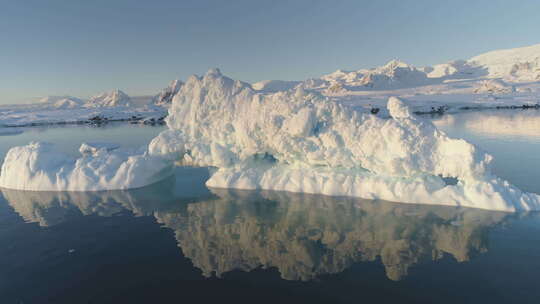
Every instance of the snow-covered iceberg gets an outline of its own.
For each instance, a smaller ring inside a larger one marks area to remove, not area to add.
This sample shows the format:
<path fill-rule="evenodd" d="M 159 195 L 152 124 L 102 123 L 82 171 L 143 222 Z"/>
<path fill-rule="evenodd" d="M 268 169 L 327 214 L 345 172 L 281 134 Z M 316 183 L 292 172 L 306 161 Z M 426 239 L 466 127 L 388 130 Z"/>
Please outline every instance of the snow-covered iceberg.
<path fill-rule="evenodd" d="M 160 157 L 152 156 L 143 151 L 126 151 L 114 150 L 109 146 L 94 144 L 83 144 L 80 149 L 82 156 L 78 158 L 74 158 L 66 154 L 54 150 L 52 144 L 39 142 L 33 142 L 27 145 L 11 148 L 8 152 L 3 163 L 0 178 L 0 187 L 11 189 L 42 191 L 93 191 L 138 188 L 157 182 L 173 174 L 173 167 L 171 162 Z"/>
<path fill-rule="evenodd" d="M 150 143 L 149 150 L 152 155 L 162 155 L 185 164 L 209 166 L 218 168 L 207 182 L 209 187 L 249 189 L 266 189 L 348 196 L 412 203 L 464 206 L 507 211 L 540 209 L 540 196 L 524 192 L 491 174 L 490 165 L 492 157 L 464 140 L 450 138 L 428 121 L 413 116 L 405 103 L 397 98 L 390 98 L 387 107 L 392 119 L 382 119 L 373 115 L 358 113 L 329 101 L 314 93 L 306 93 L 301 88 L 272 94 L 257 93 L 248 84 L 225 77 L 216 69 L 212 69 L 203 77 L 192 76 L 175 96 L 166 121 L 171 130 L 164 131 Z"/>

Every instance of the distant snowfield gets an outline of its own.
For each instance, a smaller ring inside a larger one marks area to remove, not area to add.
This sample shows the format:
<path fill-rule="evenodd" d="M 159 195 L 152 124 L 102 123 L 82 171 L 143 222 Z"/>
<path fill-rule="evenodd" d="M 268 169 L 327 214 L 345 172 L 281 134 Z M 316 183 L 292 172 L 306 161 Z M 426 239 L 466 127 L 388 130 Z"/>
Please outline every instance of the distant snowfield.
<path fill-rule="evenodd" d="M 81 99 L 69 96 L 52 96 L 41 99 L 38 103 L 30 104 L 8 105 L 0 105 L 0 130 L 3 127 L 10 127 L 35 126 L 53 124 L 96 123 L 101 123 L 109 121 L 144 121 L 150 119 L 158 120 L 166 115 L 167 109 L 161 106 L 155 105 L 136 98 L 131 98 L 121 91 L 115 89 L 114 91 L 96 96 L 86 101 Z M 149 101 L 151 98 L 143 98 Z"/>

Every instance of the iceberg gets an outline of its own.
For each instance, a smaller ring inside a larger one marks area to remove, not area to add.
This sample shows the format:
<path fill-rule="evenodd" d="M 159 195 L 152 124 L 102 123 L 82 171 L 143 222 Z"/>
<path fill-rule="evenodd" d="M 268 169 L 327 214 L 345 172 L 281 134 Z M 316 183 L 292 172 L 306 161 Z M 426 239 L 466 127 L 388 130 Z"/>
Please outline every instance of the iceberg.
<path fill-rule="evenodd" d="M 217 188 L 262 189 L 357 197 L 408 203 L 460 206 L 507 211 L 540 209 L 540 196 L 522 191 L 492 174 L 490 168 L 492 157 L 464 140 L 450 138 L 429 121 L 413 116 L 407 104 L 396 97 L 389 98 L 387 106 L 390 119 L 353 111 L 316 93 L 303 91 L 302 86 L 292 90 L 268 94 L 254 91 L 249 84 L 227 78 L 217 69 L 211 69 L 203 77 L 191 76 L 173 99 L 167 120 L 169 128 L 151 142 L 148 149 L 151 155 L 162 156 L 182 164 L 216 167 L 206 186 Z"/>
<path fill-rule="evenodd" d="M 0 178 L 0 187 L 11 189 L 42 191 L 93 191 L 138 188 L 155 183 L 173 174 L 173 167 L 171 162 L 161 157 L 151 156 L 145 151 L 115 150 L 112 145 L 94 144 L 83 143 L 80 148 L 81 158 L 75 158 L 55 150 L 53 144 L 38 142 L 32 142 L 28 145 L 11 148 L 8 152 L 3 163 Z"/>

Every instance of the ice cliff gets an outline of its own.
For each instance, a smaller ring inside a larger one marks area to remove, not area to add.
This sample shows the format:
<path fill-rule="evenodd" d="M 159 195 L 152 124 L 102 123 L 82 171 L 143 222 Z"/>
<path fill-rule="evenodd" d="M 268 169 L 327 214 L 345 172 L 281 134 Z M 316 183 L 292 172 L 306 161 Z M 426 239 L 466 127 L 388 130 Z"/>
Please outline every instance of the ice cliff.
<path fill-rule="evenodd" d="M 270 94 L 261 94 L 253 91 L 248 84 L 225 77 L 216 69 L 212 69 L 203 77 L 192 76 L 175 96 L 167 118 L 169 128 L 151 142 L 149 150 L 152 155 L 162 155 L 185 164 L 216 167 L 217 169 L 207 182 L 209 187 L 249 189 L 266 189 L 348 196 L 412 203 L 451 205 L 510 211 L 540 209 L 540 196 L 523 192 L 490 173 L 491 156 L 463 140 L 450 138 L 428 121 L 413 116 L 405 103 L 396 98 L 390 98 L 387 106 L 392 119 L 382 119 L 372 115 L 358 113 L 331 102 L 314 93 L 306 93 L 300 89 Z"/>

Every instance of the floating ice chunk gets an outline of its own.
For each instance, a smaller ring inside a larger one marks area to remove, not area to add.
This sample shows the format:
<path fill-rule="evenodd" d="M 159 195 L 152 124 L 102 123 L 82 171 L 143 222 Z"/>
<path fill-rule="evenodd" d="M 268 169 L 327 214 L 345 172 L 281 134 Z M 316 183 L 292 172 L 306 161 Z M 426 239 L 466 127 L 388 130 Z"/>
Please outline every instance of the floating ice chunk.
<path fill-rule="evenodd" d="M 454 205 L 506 211 L 540 209 L 540 196 L 526 193 L 493 176 L 489 170 L 492 157 L 464 140 L 450 138 L 430 122 L 413 116 L 407 105 L 397 98 L 389 98 L 388 109 L 392 119 L 383 119 L 372 115 L 358 113 L 329 101 L 314 93 L 307 93 L 302 90 L 263 94 L 254 91 L 249 85 L 224 76 L 215 68 L 200 78 L 193 75 L 175 96 L 167 118 L 169 128 L 152 141 L 149 148 L 150 154 L 165 155 L 185 163 L 218 167 L 206 185 L 214 187 L 252 189 L 266 189 L 353 196 L 411 203 Z M 448 185 L 443 178 L 452 178 L 458 182 L 454 185 Z"/>
<path fill-rule="evenodd" d="M 37 142 L 33 142 L 25 146 L 15 147 L 9 150 L 3 163 L 0 178 L 0 187 L 23 190 L 48 191 L 92 191 L 122 189 L 137 188 L 152 184 L 165 178 L 172 174 L 172 163 L 161 157 L 148 155 L 148 153 L 139 153 L 123 151 L 110 151 L 106 148 L 98 148 L 83 144 L 80 149 L 83 154 L 81 158 L 73 158 L 63 153 L 54 150 L 52 144 Z"/>

